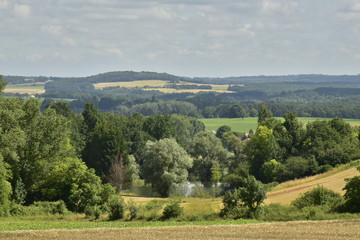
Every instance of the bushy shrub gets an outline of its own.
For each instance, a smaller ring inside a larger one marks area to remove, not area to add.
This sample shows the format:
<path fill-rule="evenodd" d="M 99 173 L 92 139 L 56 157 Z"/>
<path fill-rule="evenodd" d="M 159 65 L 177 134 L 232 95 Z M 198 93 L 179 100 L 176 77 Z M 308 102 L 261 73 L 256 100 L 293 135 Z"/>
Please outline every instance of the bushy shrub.
<path fill-rule="evenodd" d="M 333 168 L 331 165 L 327 164 L 325 165 L 319 166 L 317 172 L 319 174 L 327 172 L 332 170 Z"/>
<path fill-rule="evenodd" d="M 127 204 L 127 208 L 129 212 L 129 220 L 132 220 L 137 218 L 138 216 L 139 211 L 139 207 L 133 200 L 129 200 Z"/>
<path fill-rule="evenodd" d="M 344 188 L 345 192 L 346 191 L 344 196 L 346 201 L 344 205 L 344 210 L 348 212 L 360 212 L 360 176 L 355 176 L 355 177 L 348 179 L 346 179 L 346 184 Z M 360 170 L 360 167 L 357 169 Z"/>
<path fill-rule="evenodd" d="M 301 157 L 291 157 L 286 160 L 285 164 L 281 165 L 277 171 L 277 175 L 275 179 L 276 180 L 280 182 L 304 177 L 314 175 L 318 170 L 318 165 L 317 161 L 313 158 L 306 159 Z"/>
<path fill-rule="evenodd" d="M 123 218 L 124 217 L 125 209 L 125 205 L 124 201 L 121 196 L 117 195 L 113 195 L 109 200 L 108 202 L 109 216 L 109 220 L 118 220 Z"/>
<path fill-rule="evenodd" d="M 100 207 L 95 205 L 96 206 L 93 206 L 87 205 L 85 208 L 84 212 L 86 217 L 94 217 L 95 219 L 99 219 L 100 217 L 102 212 Z"/>
<path fill-rule="evenodd" d="M 166 205 L 163 212 L 162 217 L 164 220 L 172 218 L 175 218 L 180 216 L 184 214 L 184 210 L 183 207 L 180 206 L 180 202 L 178 201 L 173 201 Z"/>
<path fill-rule="evenodd" d="M 138 217 L 136 218 L 140 219 L 144 219 L 148 221 L 155 221 L 160 219 L 163 209 L 163 207 L 167 201 L 154 199 L 155 200 L 152 200 L 145 205 L 139 207 Z"/>
<path fill-rule="evenodd" d="M 258 216 L 260 210 L 260 206 L 266 198 L 266 190 L 264 186 L 261 182 L 256 180 L 254 176 L 249 176 L 246 180 L 244 187 L 236 189 L 233 191 L 229 191 L 224 194 L 223 201 L 224 207 L 221 211 L 220 215 L 223 217 L 240 218 L 246 217 L 249 218 L 253 218 Z"/>
<path fill-rule="evenodd" d="M 263 207 L 261 216 L 259 218 L 260 220 L 269 221 L 291 221 L 304 219 L 302 212 L 294 206 L 287 206 L 279 204 L 270 204 Z"/>
<path fill-rule="evenodd" d="M 339 194 L 322 186 L 319 186 L 307 192 L 292 202 L 292 205 L 298 208 L 298 209 L 302 209 L 306 207 L 319 206 L 327 207 L 329 211 L 335 210 L 335 209 L 343 203 L 343 197 Z"/>
<path fill-rule="evenodd" d="M 11 215 L 16 216 L 26 216 L 47 215 L 59 214 L 63 215 L 69 213 L 68 209 L 66 207 L 65 203 L 61 200 L 54 202 L 36 202 L 33 204 L 29 206 L 24 206 L 19 204 L 13 203 L 10 210 Z"/>

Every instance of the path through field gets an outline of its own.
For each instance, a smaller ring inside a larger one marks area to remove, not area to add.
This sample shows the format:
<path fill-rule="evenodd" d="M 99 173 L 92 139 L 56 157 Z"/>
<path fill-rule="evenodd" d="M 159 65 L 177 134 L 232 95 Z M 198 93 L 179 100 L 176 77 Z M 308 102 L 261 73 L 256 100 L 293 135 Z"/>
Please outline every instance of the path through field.
<path fill-rule="evenodd" d="M 129 240 L 136 239 L 156 240 L 181 239 L 201 240 L 210 239 L 218 240 L 227 239 L 236 239 L 240 240 L 251 239 L 256 240 L 273 239 L 286 240 L 290 239 L 295 240 L 329 240 L 333 239 L 342 240 L 356 240 L 360 239 L 360 220 L 329 221 L 270 223 L 235 225 L 199 226 L 168 227 L 152 228 L 133 228 L 111 229 L 65 230 L 26 231 L 0 232 L 0 239 L 5 240 L 43 240 L 47 239 L 56 240 L 80 239 L 78 240 L 93 239 L 102 239 L 106 240 L 125 239 Z"/>
<path fill-rule="evenodd" d="M 281 184 L 268 194 L 267 198 L 265 202 L 267 204 L 273 203 L 290 204 L 294 200 L 301 194 L 319 185 L 321 185 L 336 192 L 343 194 L 344 193 L 342 190 L 346 184 L 344 179 L 360 175 L 359 171 L 357 171 L 355 167 L 349 169 L 332 174 L 328 173 L 317 175 L 315 176 L 288 182 Z"/>

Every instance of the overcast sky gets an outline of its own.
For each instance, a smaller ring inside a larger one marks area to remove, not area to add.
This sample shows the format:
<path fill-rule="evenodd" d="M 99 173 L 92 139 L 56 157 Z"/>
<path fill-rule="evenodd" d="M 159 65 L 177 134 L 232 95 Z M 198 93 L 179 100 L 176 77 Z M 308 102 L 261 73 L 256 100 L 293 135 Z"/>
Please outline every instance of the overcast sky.
<path fill-rule="evenodd" d="M 354 0 L 161 0 L 157 1 L 145 0 L 0 0 L 0 74 L 7 75 L 86 76 L 109 71 L 121 71 L 125 70 L 165 72 L 182 76 L 211 76 L 276 75 L 317 73 L 328 74 L 360 74 L 360 0 Z"/>

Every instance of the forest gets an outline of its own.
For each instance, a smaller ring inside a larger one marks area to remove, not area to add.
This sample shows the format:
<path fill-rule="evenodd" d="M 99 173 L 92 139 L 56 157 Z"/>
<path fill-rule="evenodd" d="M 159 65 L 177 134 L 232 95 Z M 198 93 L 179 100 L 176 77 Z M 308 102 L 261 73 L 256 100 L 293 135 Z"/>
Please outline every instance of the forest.
<path fill-rule="evenodd" d="M 237 77 L 227 78 L 194 78 L 180 77 L 164 73 L 142 72 L 110 72 L 92 76 L 75 78 L 4 76 L 4 80 L 10 85 L 16 85 L 42 83 L 44 87 L 45 93 L 34 95 L 45 100 L 42 103 L 42 110 L 49 103 L 64 99 L 68 100 L 71 109 L 76 113 L 82 113 L 86 102 L 91 102 L 102 112 L 110 112 L 130 116 L 137 112 L 147 116 L 157 114 L 179 114 L 193 117 L 216 118 L 226 118 L 255 117 L 262 102 L 271 110 L 274 116 L 281 117 L 289 111 L 295 111 L 299 117 L 360 118 L 360 107 L 357 103 L 360 99 L 360 75 L 352 75 L 335 76 L 327 75 L 304 75 L 270 76 Z M 118 86 L 99 88 L 95 88 L 93 84 L 104 83 L 121 83 L 147 80 L 148 84 L 141 87 L 124 87 Z M 15 96 L 19 97 L 30 96 L 25 93 L 4 93 L 5 96 Z M 164 86 L 151 86 L 154 81 L 164 81 Z M 163 89 L 173 90 L 174 92 L 160 91 Z M 178 90 L 189 90 L 184 92 L 175 92 Z M 215 90 L 219 87 L 223 90 Z"/>
<path fill-rule="evenodd" d="M 205 125 L 195 118 L 197 112 L 189 113 L 194 109 L 190 107 L 184 108 L 189 114 L 159 114 L 152 112 L 148 117 L 136 111 L 130 115 L 107 112 L 101 112 L 94 103 L 87 102 L 80 113 L 74 113 L 66 101 L 47 102 L 43 107 L 38 99 L 32 98 L 28 99 L 0 97 L 0 215 L 21 215 L 33 207 L 49 205 L 54 213 L 60 213 L 67 209 L 71 211 L 90 214 L 109 211 L 109 219 L 121 218 L 125 209 L 123 200 L 117 193 L 130 189 L 134 184 L 142 182 L 143 186 L 151 186 L 153 196 L 166 197 L 185 194 L 187 183 L 193 183 L 205 189 L 209 189 L 214 196 L 222 196 L 224 207 L 221 212 L 221 216 L 231 218 L 256 217 L 265 197 L 266 191 L 276 184 L 286 181 L 322 173 L 342 164 L 347 164 L 360 158 L 360 136 L 358 127 L 352 127 L 339 117 L 326 121 L 317 120 L 304 126 L 297 120 L 297 115 L 293 110 L 285 113 L 282 121 L 274 118 L 271 110 L 265 104 L 253 105 L 258 119 L 258 128 L 248 136 L 232 130 L 229 126 L 221 126 L 215 133 L 205 131 Z M 359 192 L 360 176 L 348 180 L 344 197 L 322 188 L 317 189 L 306 199 L 299 200 L 293 204 L 299 207 L 327 204 L 327 211 L 346 212 L 360 212 Z M 177 201 L 165 208 L 163 218 L 167 219 L 181 212 Z M 322 195 L 324 202 L 319 203 L 308 201 Z M 0 78 L 0 91 L 6 86 Z"/>

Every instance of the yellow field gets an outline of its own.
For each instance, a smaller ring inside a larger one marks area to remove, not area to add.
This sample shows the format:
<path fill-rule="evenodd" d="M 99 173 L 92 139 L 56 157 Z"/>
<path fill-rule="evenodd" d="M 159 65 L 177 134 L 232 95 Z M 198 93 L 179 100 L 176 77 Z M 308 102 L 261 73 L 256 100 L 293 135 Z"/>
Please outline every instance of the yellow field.
<path fill-rule="evenodd" d="M 345 185 L 345 178 L 349 178 L 360 175 L 359 171 L 357 171 L 355 167 L 348 169 L 343 171 L 335 172 L 339 170 L 335 169 L 332 171 L 322 174 L 298 180 L 295 180 L 283 183 L 279 185 L 270 192 L 269 192 L 265 203 L 268 204 L 272 203 L 289 204 L 294 200 L 301 194 L 319 185 L 321 185 L 336 192 L 343 194 L 343 189 Z"/>
<path fill-rule="evenodd" d="M 146 88 L 142 90 L 152 91 L 150 90 L 157 91 L 158 91 L 166 93 L 181 93 L 188 92 L 192 93 L 205 92 L 211 92 L 228 93 L 234 93 L 231 91 L 224 90 L 206 89 L 179 89 L 163 88 Z"/>
<path fill-rule="evenodd" d="M 45 90 L 43 89 L 37 89 L 21 88 L 5 88 L 3 92 L 7 93 L 11 93 L 28 94 L 41 94 L 45 93 Z"/>
<path fill-rule="evenodd" d="M 99 83 L 93 84 L 96 90 L 97 89 L 102 89 L 108 87 L 123 87 L 130 88 L 139 87 L 149 91 L 153 90 L 162 92 L 167 93 L 179 93 L 188 92 L 192 93 L 205 92 L 213 92 L 228 93 L 232 93 L 232 91 L 227 91 L 227 89 L 229 85 L 220 85 L 210 84 L 212 88 L 213 89 L 179 89 L 179 90 L 168 88 L 162 88 L 169 84 L 172 84 L 168 81 L 162 80 L 137 80 L 139 81 L 123 82 L 109 82 Z M 195 85 L 204 86 L 204 85 L 208 86 L 209 84 L 199 84 L 195 83 L 183 82 L 181 82 L 176 85 Z M 143 87 L 148 87 L 146 88 Z"/>
<path fill-rule="evenodd" d="M 60 240 L 79 239 L 77 240 L 94 239 L 112 240 L 119 239 L 126 239 L 130 240 L 134 239 L 159 240 L 182 239 L 200 240 L 211 239 L 217 240 L 228 239 L 232 239 L 245 240 L 249 239 L 260 240 L 271 239 L 286 240 L 290 239 L 295 240 L 302 240 L 306 239 L 319 240 L 327 240 L 331 239 L 344 240 L 355 240 L 360 239 L 360 220 L 339 220 L 337 221 L 308 221 L 294 222 L 272 223 L 266 223 L 235 225 L 194 226 L 168 227 L 136 228 L 124 228 L 112 229 L 106 228 L 102 229 L 72 230 L 56 230 L 0 232 L 0 239 L 5 240 L 46 240 L 44 239 Z"/>
<path fill-rule="evenodd" d="M 106 87 L 124 87 L 128 88 L 139 87 L 143 87 L 147 86 L 154 87 L 161 87 L 165 86 L 169 84 L 169 81 L 161 80 L 138 80 L 140 81 L 122 82 L 106 82 L 93 84 L 96 90 L 97 89 L 102 89 Z"/>
<path fill-rule="evenodd" d="M 207 199 L 201 198 L 182 198 L 178 200 L 182 201 L 181 202 L 181 206 L 185 208 L 184 209 L 185 214 L 190 215 L 195 215 L 198 213 L 219 213 L 222 207 L 222 202 L 221 198 L 205 198 Z M 131 200 L 137 203 L 137 204 L 144 205 L 153 200 L 165 201 L 166 202 L 171 201 L 171 198 L 159 198 L 139 197 L 127 196 L 123 196 L 124 199 L 127 203 L 130 199 Z"/>
<path fill-rule="evenodd" d="M 45 93 L 45 88 L 44 90 L 45 82 L 37 82 L 33 83 L 17 84 L 7 84 L 3 92 L 7 93 L 11 93 L 30 94 L 40 94 Z"/>

